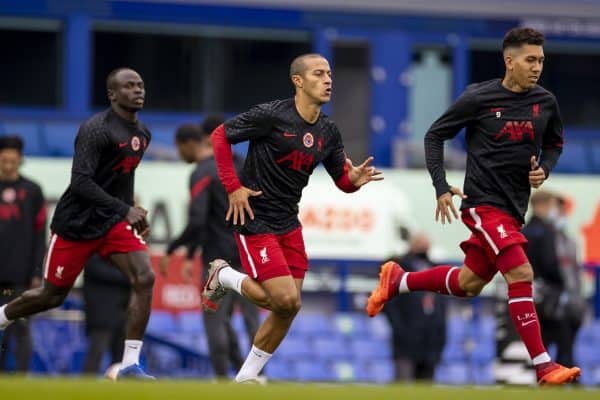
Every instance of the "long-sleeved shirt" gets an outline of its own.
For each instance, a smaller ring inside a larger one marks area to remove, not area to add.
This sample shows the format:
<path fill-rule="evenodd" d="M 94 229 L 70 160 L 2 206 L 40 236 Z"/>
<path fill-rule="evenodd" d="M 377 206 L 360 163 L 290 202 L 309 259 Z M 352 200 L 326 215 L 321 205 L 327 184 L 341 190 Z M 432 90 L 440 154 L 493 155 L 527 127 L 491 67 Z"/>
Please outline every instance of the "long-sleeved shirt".
<path fill-rule="evenodd" d="M 261 104 L 229 120 L 214 131 L 212 137 L 220 180 L 229 194 L 242 185 L 256 191 L 262 191 L 262 196 L 250 197 L 249 202 L 255 216 L 254 221 L 247 218 L 244 227 L 235 226 L 242 234 L 260 234 L 264 233 L 283 234 L 291 231 L 301 225 L 298 219 L 298 206 L 303 188 L 307 185 L 310 176 L 318 164 L 322 162 L 326 170 L 341 190 L 351 192 L 357 190 L 349 180 L 347 163 L 341 135 L 335 123 L 322 113 L 314 123 L 307 123 L 296 110 L 295 100 L 292 98 Z M 240 177 L 235 173 L 231 160 L 231 144 L 250 140 L 247 157 Z"/>
<path fill-rule="evenodd" d="M 503 87 L 500 78 L 469 86 L 457 100 L 430 128 L 425 137 L 426 162 L 438 197 L 449 191 L 443 166 L 443 149 L 444 141 L 455 137 L 462 128 L 466 128 L 467 164 L 463 191 L 468 197 L 462 201 L 462 209 L 485 204 L 497 207 L 509 213 L 523 223 L 530 195 L 529 173 L 531 169 L 530 157 L 536 156 L 547 177 L 558 160 L 563 147 L 563 126 L 557 102 L 553 94 L 538 85 L 526 92 L 516 93 Z"/>
<path fill-rule="evenodd" d="M 42 266 L 46 242 L 46 222 L 47 212 L 46 203 L 40 186 L 34 182 L 22 176 L 15 181 L 0 181 L 0 253 L 2 257 L 0 263 L 0 284 L 19 285 L 26 287 L 30 286 L 31 280 L 34 276 L 42 277 Z"/>
<path fill-rule="evenodd" d="M 87 240 L 102 237 L 117 223 L 124 219 L 133 203 L 134 191 L 134 172 L 141 160 L 151 138 L 149 130 L 140 122 L 127 121 L 111 109 L 109 109 L 93 116 L 81 126 L 75 140 L 75 150 L 72 167 L 71 181 L 69 186 L 58 202 L 51 225 L 52 232 L 68 240 Z"/>

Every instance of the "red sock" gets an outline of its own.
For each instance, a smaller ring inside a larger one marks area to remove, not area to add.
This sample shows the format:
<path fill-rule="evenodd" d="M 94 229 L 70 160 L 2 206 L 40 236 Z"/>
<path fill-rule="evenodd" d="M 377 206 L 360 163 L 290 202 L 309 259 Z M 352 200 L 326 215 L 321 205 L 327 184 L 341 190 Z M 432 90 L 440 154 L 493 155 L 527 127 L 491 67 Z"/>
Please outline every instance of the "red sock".
<path fill-rule="evenodd" d="M 421 271 L 408 273 L 406 279 L 406 285 L 410 291 L 424 291 L 437 292 L 442 294 L 455 296 L 458 297 L 465 297 L 466 293 L 460 288 L 458 278 L 460 268 L 447 265 L 443 265 L 441 266 L 437 266 L 430 269 Z"/>
<path fill-rule="evenodd" d="M 540 326 L 532 296 L 532 282 L 516 282 L 508 285 L 508 303 L 509 311 L 514 325 L 535 364 L 539 364 L 550 361 L 550 359 L 546 352 L 541 336 Z"/>

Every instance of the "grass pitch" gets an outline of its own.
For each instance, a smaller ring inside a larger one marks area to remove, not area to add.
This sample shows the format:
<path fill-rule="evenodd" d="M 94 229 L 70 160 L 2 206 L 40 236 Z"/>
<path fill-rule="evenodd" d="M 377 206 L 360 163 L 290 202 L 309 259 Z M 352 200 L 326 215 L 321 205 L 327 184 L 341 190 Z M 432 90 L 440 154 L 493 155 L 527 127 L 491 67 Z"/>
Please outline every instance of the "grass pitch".
<path fill-rule="evenodd" d="M 177 380 L 161 380 L 154 382 L 140 382 L 134 381 L 112 382 L 100 380 L 77 378 L 43 378 L 1 377 L 0 382 L 0 398 L 19 400 L 71 399 L 100 400 L 124 399 L 165 400 L 290 400 L 409 400 L 465 400 L 469 399 L 486 400 L 557 400 L 600 399 L 600 391 L 575 387 L 561 388 L 523 388 L 498 386 L 490 387 L 453 387 L 426 385 L 380 385 L 284 383 L 271 383 L 266 386 L 246 385 L 237 385 L 229 382 L 213 383 L 203 381 Z"/>

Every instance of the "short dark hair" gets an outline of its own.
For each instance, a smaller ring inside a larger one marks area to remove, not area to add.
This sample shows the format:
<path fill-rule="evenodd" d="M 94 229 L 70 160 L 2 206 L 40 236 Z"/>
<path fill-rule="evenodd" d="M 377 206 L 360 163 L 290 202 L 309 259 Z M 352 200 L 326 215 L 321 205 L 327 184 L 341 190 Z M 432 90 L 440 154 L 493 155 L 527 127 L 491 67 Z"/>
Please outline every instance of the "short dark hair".
<path fill-rule="evenodd" d="M 299 56 L 294 59 L 290 65 L 290 78 L 294 75 L 302 75 L 306 69 L 306 65 L 304 61 L 308 58 L 325 58 L 321 54 L 315 53 L 308 53 Z"/>
<path fill-rule="evenodd" d="M 509 48 L 518 48 L 525 44 L 543 46 L 544 42 L 544 34 L 532 28 L 525 27 L 519 28 L 514 28 L 507 32 L 504 38 L 502 46 L 503 51 Z"/>
<path fill-rule="evenodd" d="M 201 128 L 197 124 L 187 123 L 189 124 L 184 124 L 178 127 L 175 133 L 175 142 L 186 142 L 190 140 L 199 141 L 202 139 L 203 133 Z"/>
<path fill-rule="evenodd" d="M 22 154 L 24 145 L 22 138 L 16 135 L 12 135 L 8 136 L 0 136 L 0 150 L 9 149 L 13 149 L 17 151 Z"/>
<path fill-rule="evenodd" d="M 204 135 L 211 135 L 214 130 L 220 125 L 224 123 L 225 120 L 223 116 L 218 114 L 213 114 L 205 117 L 201 125 L 202 131 Z"/>
<path fill-rule="evenodd" d="M 125 70 L 132 70 L 131 68 L 127 67 L 120 67 L 113 69 L 108 75 L 106 81 L 106 86 L 107 90 L 109 89 L 113 89 L 115 84 L 115 78 L 118 73 Z"/>

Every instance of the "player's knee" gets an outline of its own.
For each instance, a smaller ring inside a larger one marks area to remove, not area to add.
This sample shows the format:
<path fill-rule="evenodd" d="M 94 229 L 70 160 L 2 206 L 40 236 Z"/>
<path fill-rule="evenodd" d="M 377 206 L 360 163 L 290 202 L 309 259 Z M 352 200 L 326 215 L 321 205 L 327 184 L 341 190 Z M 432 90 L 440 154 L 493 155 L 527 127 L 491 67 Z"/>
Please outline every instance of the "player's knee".
<path fill-rule="evenodd" d="M 133 279 L 132 285 L 135 291 L 139 291 L 152 290 L 155 280 L 155 275 L 153 271 L 149 268 L 145 268 L 144 270 L 139 272 Z"/>
<path fill-rule="evenodd" d="M 481 284 L 477 282 L 468 282 L 462 285 L 461 284 L 461 289 L 465 292 L 465 296 L 468 297 L 474 297 L 479 295 L 485 286 L 485 284 Z"/>
<path fill-rule="evenodd" d="M 275 313 L 281 317 L 286 318 L 293 318 L 299 311 L 301 307 L 301 303 L 300 298 L 296 295 L 288 294 L 284 294 L 272 299 L 273 307 Z"/>
<path fill-rule="evenodd" d="M 508 283 L 521 282 L 533 282 L 534 276 L 533 267 L 528 263 L 512 269 L 504 273 L 505 278 Z"/>
<path fill-rule="evenodd" d="M 57 293 L 46 290 L 42 290 L 38 297 L 39 302 L 45 307 L 43 308 L 49 309 L 58 307 L 63 304 L 68 292 L 62 293 L 63 292 Z"/>

